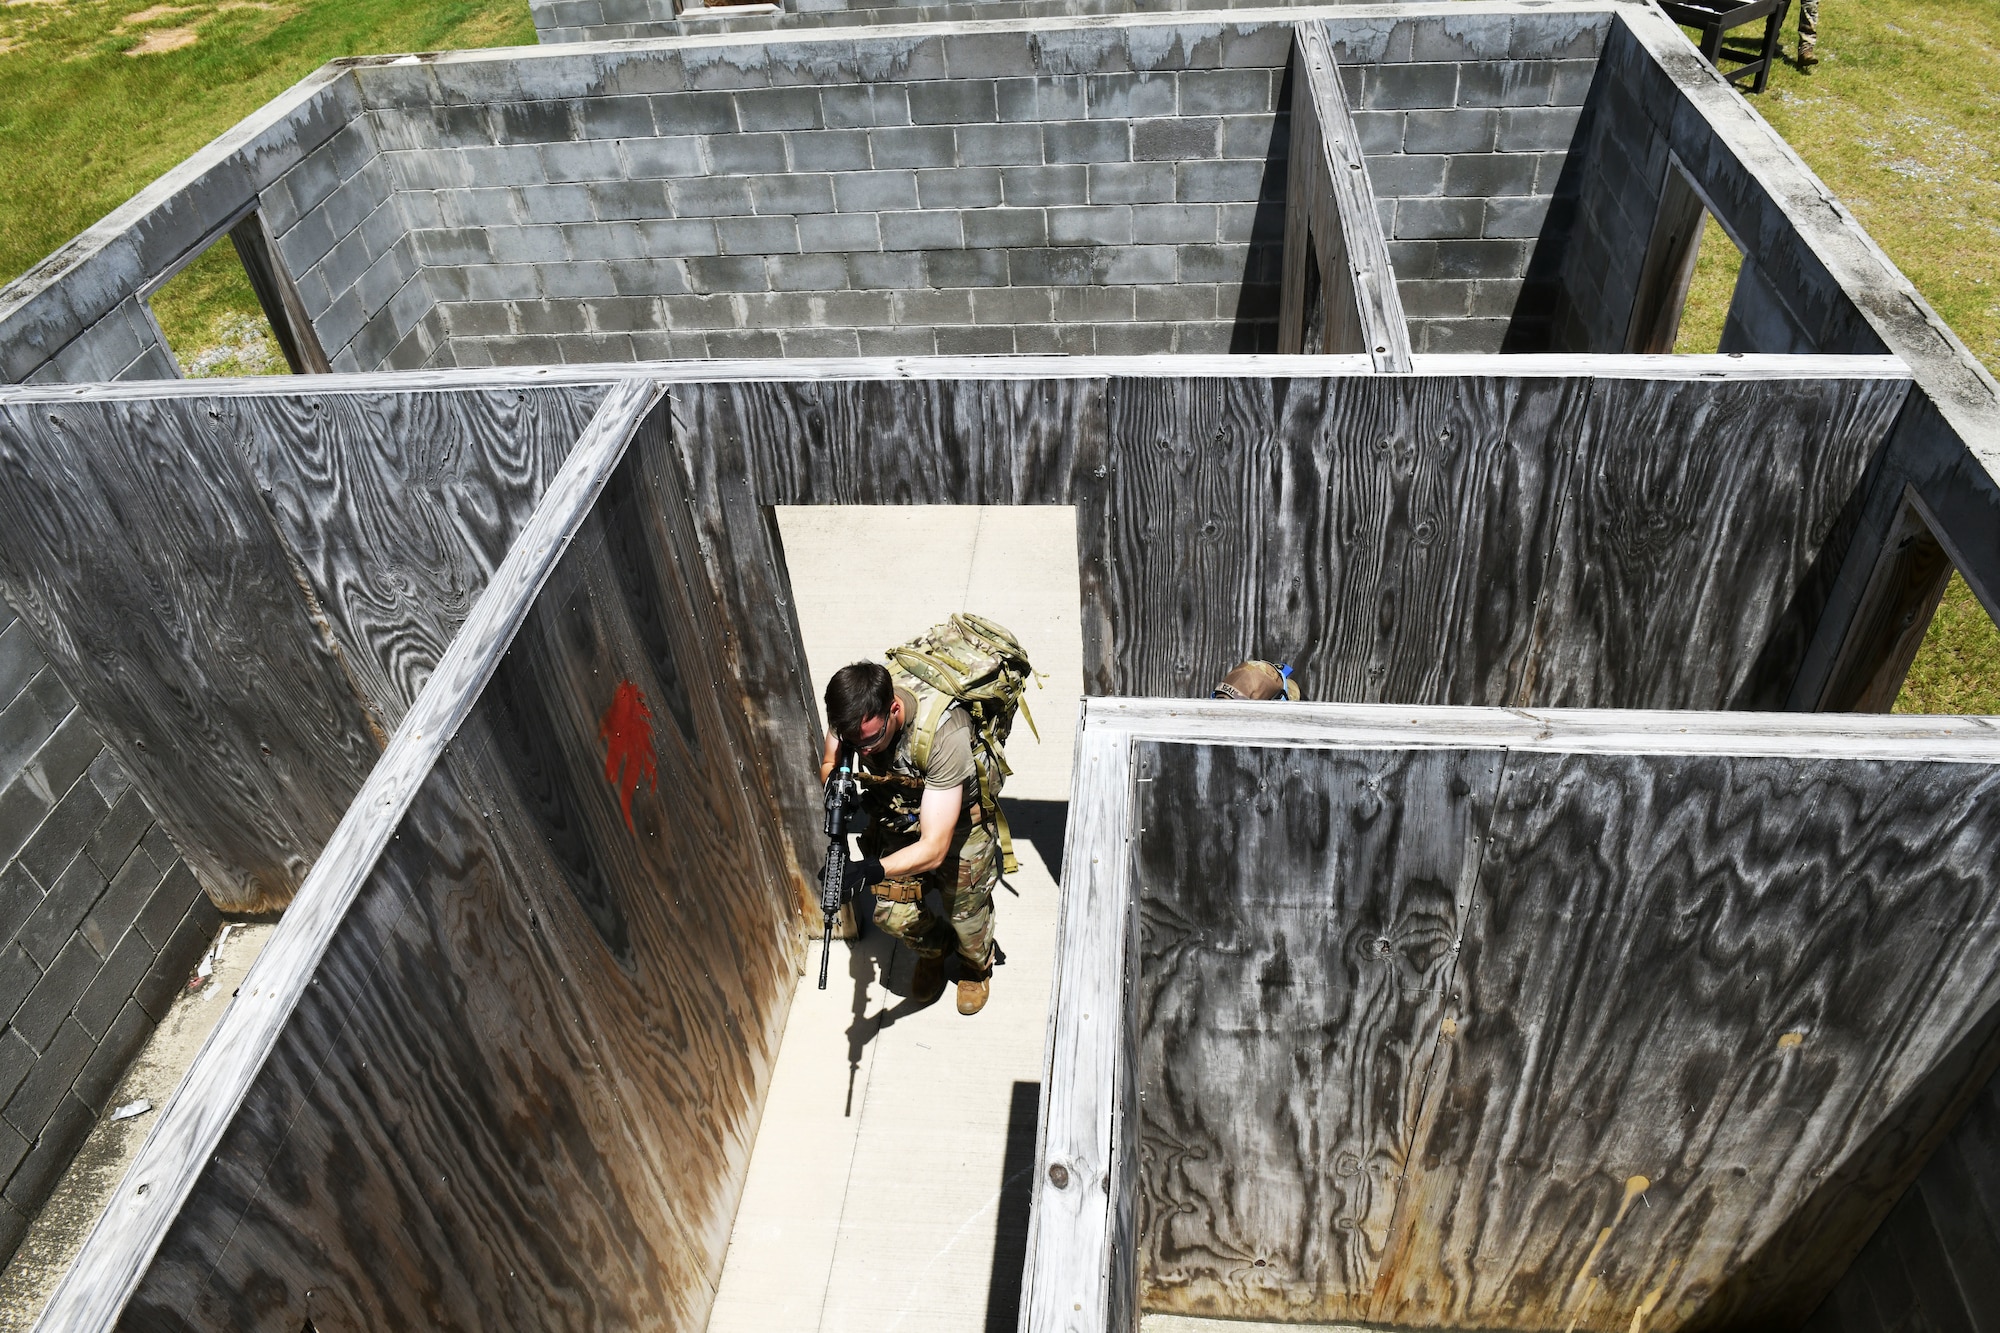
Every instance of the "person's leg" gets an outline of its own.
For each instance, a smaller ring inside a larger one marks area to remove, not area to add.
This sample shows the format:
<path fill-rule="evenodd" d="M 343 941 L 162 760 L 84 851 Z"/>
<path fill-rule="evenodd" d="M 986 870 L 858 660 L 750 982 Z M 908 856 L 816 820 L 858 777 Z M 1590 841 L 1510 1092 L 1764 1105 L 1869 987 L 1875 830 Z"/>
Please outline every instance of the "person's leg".
<path fill-rule="evenodd" d="M 999 879 L 998 846 L 988 824 L 974 825 L 938 872 L 961 962 L 961 978 L 958 984 L 958 1009 L 963 1014 L 975 1014 L 984 1004 L 989 990 L 994 932 L 993 891 Z"/>
<path fill-rule="evenodd" d="M 1801 66 L 1817 63 L 1816 45 L 1820 0 L 1802 0 L 1798 28 L 1798 61 Z"/>

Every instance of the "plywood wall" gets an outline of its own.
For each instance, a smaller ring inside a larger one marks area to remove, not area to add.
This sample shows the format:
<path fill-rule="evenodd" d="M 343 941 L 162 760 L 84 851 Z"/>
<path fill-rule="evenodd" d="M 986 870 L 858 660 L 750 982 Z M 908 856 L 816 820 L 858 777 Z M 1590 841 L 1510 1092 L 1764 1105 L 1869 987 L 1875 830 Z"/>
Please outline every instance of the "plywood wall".
<path fill-rule="evenodd" d="M 1802 1321 L 1894 1199 L 1977 1061 L 1991 1062 L 1992 959 L 2000 955 L 2000 771 L 1987 764 L 1667 755 L 1247 748 L 1138 743 L 1131 872 L 1138 901 L 1139 1268 L 1142 1305 L 1183 1314 L 1459 1328 L 1507 1328 L 1660 1329 L 1784 1326 Z"/>

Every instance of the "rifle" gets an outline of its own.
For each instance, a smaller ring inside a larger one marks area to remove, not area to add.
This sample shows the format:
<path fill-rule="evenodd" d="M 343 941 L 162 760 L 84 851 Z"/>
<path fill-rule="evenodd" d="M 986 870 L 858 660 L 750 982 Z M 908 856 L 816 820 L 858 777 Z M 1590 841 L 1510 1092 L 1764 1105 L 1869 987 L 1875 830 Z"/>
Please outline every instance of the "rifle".
<path fill-rule="evenodd" d="M 828 781 L 824 792 L 824 830 L 829 840 L 820 883 L 820 904 L 824 917 L 823 950 L 818 989 L 826 989 L 831 944 L 835 919 L 847 900 L 845 889 L 845 870 L 849 859 L 846 836 L 855 829 L 861 794 L 860 783 L 853 774 L 847 752 L 843 749 L 839 762 Z"/>

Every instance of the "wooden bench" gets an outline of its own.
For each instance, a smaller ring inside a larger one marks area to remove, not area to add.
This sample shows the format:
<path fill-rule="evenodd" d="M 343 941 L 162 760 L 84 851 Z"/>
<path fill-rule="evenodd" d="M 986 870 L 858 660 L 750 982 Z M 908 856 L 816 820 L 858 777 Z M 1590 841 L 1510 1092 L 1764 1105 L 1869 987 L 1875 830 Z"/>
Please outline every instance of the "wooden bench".
<path fill-rule="evenodd" d="M 1763 93 L 1778 49 L 1779 36 L 1791 0 L 1751 0 L 1747 3 L 1734 3 L 1730 0 L 1662 0 L 1662 9 L 1678 24 L 1701 30 L 1700 52 L 1732 82 L 1739 83 L 1754 76 L 1751 93 Z M 1727 43 L 1725 34 L 1761 19 L 1765 25 L 1761 43 L 1753 45 Z M 1721 71 L 1721 63 L 1724 57 L 1738 64 L 1733 70 Z"/>

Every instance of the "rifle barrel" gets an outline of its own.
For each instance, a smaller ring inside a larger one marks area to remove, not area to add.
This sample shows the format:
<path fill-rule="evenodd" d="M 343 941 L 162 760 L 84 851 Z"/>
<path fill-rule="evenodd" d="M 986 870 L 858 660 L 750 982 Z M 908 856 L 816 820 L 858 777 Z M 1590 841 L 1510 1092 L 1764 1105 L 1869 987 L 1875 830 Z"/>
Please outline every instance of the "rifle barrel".
<path fill-rule="evenodd" d="M 833 929 L 832 917 L 827 917 L 823 940 L 822 959 L 818 983 L 818 988 L 823 990 L 827 987 L 828 969 Z"/>

